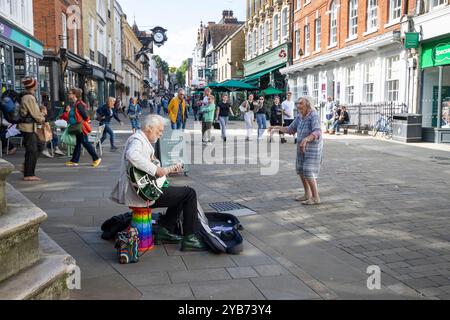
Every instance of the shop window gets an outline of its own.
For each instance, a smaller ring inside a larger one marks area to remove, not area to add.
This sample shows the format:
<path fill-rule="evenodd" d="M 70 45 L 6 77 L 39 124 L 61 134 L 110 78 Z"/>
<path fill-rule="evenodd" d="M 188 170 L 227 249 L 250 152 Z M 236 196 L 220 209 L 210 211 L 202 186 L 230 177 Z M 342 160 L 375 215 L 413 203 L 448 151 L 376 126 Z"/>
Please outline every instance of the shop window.
<path fill-rule="evenodd" d="M 432 127 L 437 128 L 438 124 L 443 128 L 450 128 L 450 66 L 442 67 L 442 82 L 439 84 L 439 67 L 428 68 L 423 70 L 423 84 L 421 106 L 421 113 L 423 116 L 423 127 Z M 441 89 L 441 96 L 439 100 L 439 89 Z M 441 105 L 439 109 L 439 101 Z M 440 118 L 440 124 L 438 121 Z"/>
<path fill-rule="evenodd" d="M 13 65 L 13 59 L 12 48 L 6 44 L 0 43 L 0 89 L 4 90 L 13 89 L 14 80 Z"/>

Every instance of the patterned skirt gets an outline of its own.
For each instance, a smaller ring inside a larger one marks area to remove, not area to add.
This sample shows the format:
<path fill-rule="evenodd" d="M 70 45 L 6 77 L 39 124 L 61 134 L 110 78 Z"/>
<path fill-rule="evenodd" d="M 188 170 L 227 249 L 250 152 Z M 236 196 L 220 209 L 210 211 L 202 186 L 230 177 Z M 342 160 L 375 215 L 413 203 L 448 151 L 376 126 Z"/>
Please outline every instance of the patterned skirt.
<path fill-rule="evenodd" d="M 152 232 L 152 212 L 150 208 L 130 208 L 133 213 L 131 226 L 137 229 L 139 234 L 139 252 L 144 252 L 150 250 L 154 247 L 154 244 Z"/>

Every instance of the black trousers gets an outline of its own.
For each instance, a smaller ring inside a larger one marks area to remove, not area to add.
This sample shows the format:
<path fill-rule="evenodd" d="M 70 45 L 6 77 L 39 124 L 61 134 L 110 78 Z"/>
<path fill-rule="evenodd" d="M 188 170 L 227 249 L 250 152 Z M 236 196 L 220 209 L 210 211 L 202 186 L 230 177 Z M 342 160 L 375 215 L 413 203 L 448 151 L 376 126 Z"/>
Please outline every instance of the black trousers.
<path fill-rule="evenodd" d="M 25 151 L 24 177 L 28 177 L 35 176 L 35 170 L 38 158 L 43 149 L 43 144 L 38 141 L 37 133 L 31 133 L 23 132 L 22 135 L 23 135 Z"/>
<path fill-rule="evenodd" d="M 183 214 L 183 229 L 184 235 L 191 235 L 198 231 L 198 227 L 199 223 L 197 211 L 197 196 L 195 190 L 186 186 L 185 187 L 169 186 L 164 192 L 164 193 L 155 203 L 151 208 L 168 208 L 165 215 L 161 215 L 159 225 L 167 229 L 171 232 L 174 232 L 175 227 L 181 213 Z"/>

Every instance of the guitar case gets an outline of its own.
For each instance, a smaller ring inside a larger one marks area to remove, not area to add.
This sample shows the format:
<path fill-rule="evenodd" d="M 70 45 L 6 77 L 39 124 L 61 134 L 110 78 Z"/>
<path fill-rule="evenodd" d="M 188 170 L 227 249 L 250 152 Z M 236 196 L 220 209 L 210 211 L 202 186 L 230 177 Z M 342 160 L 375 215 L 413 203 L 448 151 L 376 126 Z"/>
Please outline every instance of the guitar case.
<path fill-rule="evenodd" d="M 232 254 L 240 254 L 243 250 L 243 239 L 239 231 L 244 229 L 243 228 L 238 218 L 231 214 L 212 212 L 204 212 L 199 203 L 198 204 L 198 216 L 200 225 L 199 228 L 199 234 L 211 250 L 213 252 L 217 254 L 223 253 Z"/>

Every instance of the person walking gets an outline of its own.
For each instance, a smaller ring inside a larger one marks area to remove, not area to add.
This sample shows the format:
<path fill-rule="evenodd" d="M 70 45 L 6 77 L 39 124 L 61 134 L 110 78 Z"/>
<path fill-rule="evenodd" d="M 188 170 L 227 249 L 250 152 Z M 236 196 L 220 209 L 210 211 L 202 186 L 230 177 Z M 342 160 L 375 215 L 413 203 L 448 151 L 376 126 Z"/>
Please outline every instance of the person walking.
<path fill-rule="evenodd" d="M 250 93 L 247 100 L 242 103 L 239 109 L 244 115 L 245 126 L 247 131 L 246 141 L 249 141 L 251 137 L 252 133 L 254 117 L 254 95 Z"/>
<path fill-rule="evenodd" d="M 215 102 L 215 98 L 212 94 L 208 98 L 208 106 L 203 107 L 202 106 L 201 111 L 203 115 L 202 120 L 202 141 L 204 145 L 208 145 L 211 144 L 211 130 L 214 117 L 214 115 L 216 108 Z"/>
<path fill-rule="evenodd" d="M 258 125 L 258 140 L 263 139 L 263 137 L 264 133 L 267 128 L 267 120 L 266 116 L 267 112 L 267 109 L 265 105 L 265 100 L 264 96 L 260 96 L 262 97 L 259 97 L 257 105 L 255 107 L 256 116 L 256 120 Z"/>
<path fill-rule="evenodd" d="M 97 110 L 97 117 L 100 126 L 104 125 L 105 126 L 102 138 L 101 139 L 101 143 L 103 144 L 109 134 L 111 148 L 111 152 L 117 151 L 119 149 L 115 145 L 115 139 L 114 132 L 111 127 L 111 122 L 112 118 L 116 119 L 122 126 L 123 124 L 118 115 L 115 105 L 116 99 L 113 97 L 109 97 L 106 104 Z"/>
<path fill-rule="evenodd" d="M 291 125 L 295 118 L 294 114 L 295 106 L 294 102 L 292 100 L 292 92 L 288 92 L 286 96 L 286 100 L 282 102 L 283 116 L 284 127 L 288 127 Z M 281 139 L 281 143 L 286 143 L 287 141 L 283 136 Z M 295 143 L 297 143 L 297 139 L 295 137 Z"/>
<path fill-rule="evenodd" d="M 303 205 L 317 205 L 321 203 L 317 184 L 317 180 L 320 170 L 322 160 L 323 140 L 319 116 L 314 107 L 311 98 L 303 97 L 298 100 L 297 107 L 299 115 L 289 127 L 283 127 L 277 126 L 269 128 L 269 131 L 277 131 L 290 134 L 297 133 L 298 141 L 296 168 L 297 173 L 300 177 L 304 188 L 304 195 L 300 195 L 294 199 L 297 201 L 301 201 Z"/>
<path fill-rule="evenodd" d="M 68 97 L 71 102 L 71 108 L 69 114 L 69 127 L 78 125 L 81 126 L 81 132 L 76 134 L 76 143 L 71 160 L 64 164 L 69 167 L 74 167 L 79 166 L 79 162 L 81 154 L 81 150 L 82 146 L 86 149 L 92 158 L 93 161 L 92 164 L 93 167 L 98 167 L 102 160 L 97 154 L 93 146 L 88 140 L 88 135 L 91 131 L 89 123 L 90 119 L 86 112 L 87 106 L 82 100 L 82 90 L 78 88 L 73 88 L 69 90 Z"/>
<path fill-rule="evenodd" d="M 22 133 L 24 141 L 25 151 L 25 158 L 23 174 L 24 174 L 23 181 L 40 181 L 40 178 L 35 175 L 35 171 L 39 155 L 43 149 L 43 144 L 39 143 L 37 133 L 37 125 L 45 123 L 45 117 L 40 110 L 35 95 L 37 88 L 37 80 L 31 77 L 25 77 L 22 82 L 25 91 L 21 99 L 20 113 L 22 120 L 17 127 Z"/>
<path fill-rule="evenodd" d="M 271 127 L 278 126 L 283 126 L 283 118 L 282 120 L 283 114 L 283 110 L 280 101 L 280 97 L 275 95 L 273 104 L 271 108 L 270 117 L 270 125 Z M 272 133 L 271 131 L 270 138 L 270 142 L 272 142 L 273 131 Z M 281 132 L 279 136 L 282 136 Z"/>
<path fill-rule="evenodd" d="M 183 129 L 183 124 L 186 118 L 186 106 L 185 93 L 183 89 L 179 89 L 176 97 L 172 98 L 168 106 L 169 118 L 171 122 L 171 126 L 172 130 L 178 130 Z"/>
<path fill-rule="evenodd" d="M 133 133 L 140 129 L 139 118 L 139 117 L 142 113 L 142 109 L 140 105 L 138 103 L 138 99 L 136 98 L 132 98 L 132 99 L 129 106 L 127 111 L 127 115 L 130 120 L 132 128 Z"/>
<path fill-rule="evenodd" d="M 164 96 L 162 99 L 162 103 L 164 114 L 168 114 L 168 108 L 169 100 L 167 96 Z"/>
<path fill-rule="evenodd" d="M 233 117 L 235 115 L 234 114 L 230 103 L 228 102 L 229 98 L 227 94 L 223 94 L 222 97 L 222 101 L 217 105 L 216 114 L 216 121 L 220 122 L 222 140 L 225 142 L 227 141 L 226 130 L 226 129 L 228 122 L 229 117 L 230 113 Z"/>

